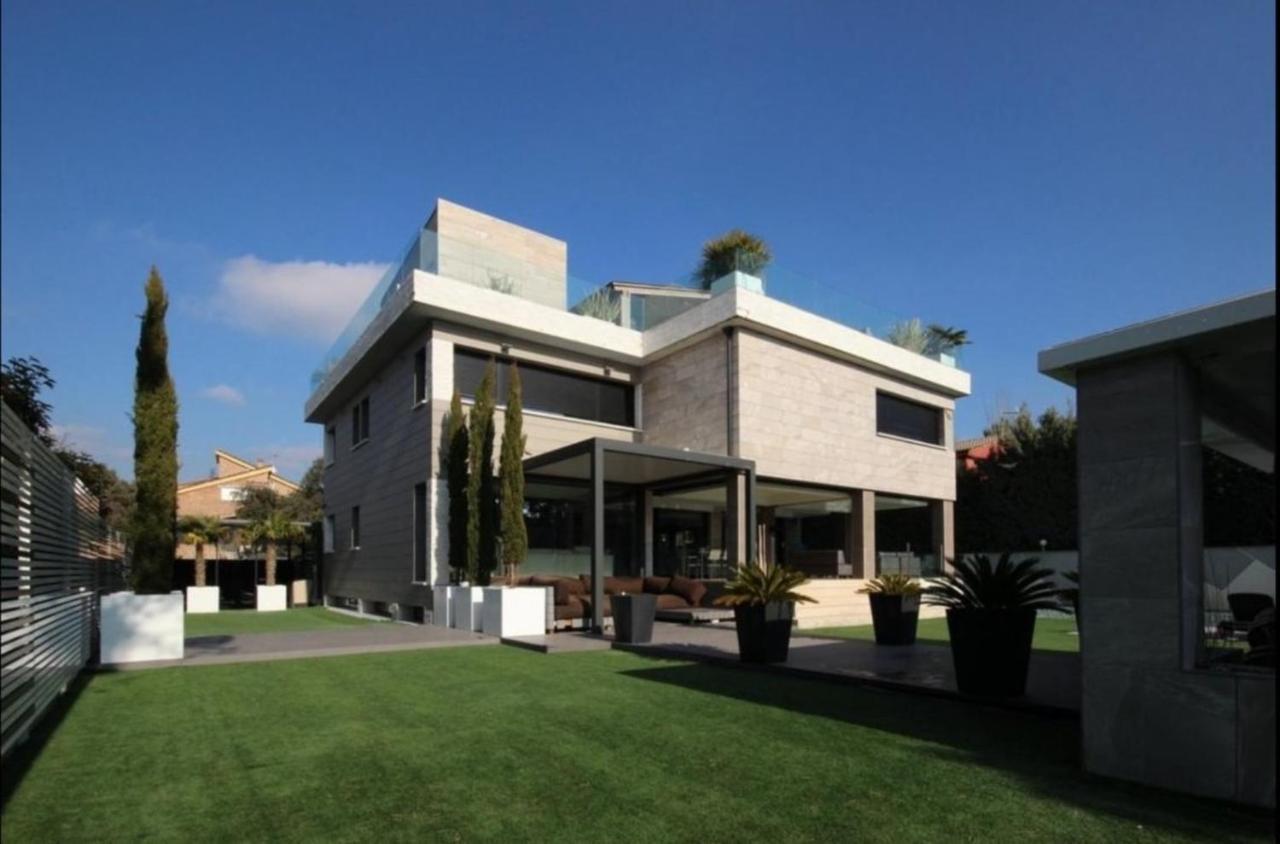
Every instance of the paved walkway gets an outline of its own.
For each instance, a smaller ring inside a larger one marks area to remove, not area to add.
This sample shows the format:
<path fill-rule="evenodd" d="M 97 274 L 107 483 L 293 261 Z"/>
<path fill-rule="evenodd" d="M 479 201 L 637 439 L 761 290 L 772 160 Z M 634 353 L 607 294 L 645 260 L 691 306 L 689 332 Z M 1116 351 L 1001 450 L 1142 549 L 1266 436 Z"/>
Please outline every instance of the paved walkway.
<path fill-rule="evenodd" d="M 476 633 L 427 625 L 413 625 L 388 622 L 359 627 L 282 633 L 266 633 L 196 637 L 185 639 L 184 659 L 103 666 L 100 670 L 129 670 L 178 666 L 192 666 L 239 663 L 475 645 L 497 645 L 499 640 Z"/>
<path fill-rule="evenodd" d="M 869 641 L 825 639 L 793 634 L 788 661 L 763 670 L 891 688 L 903 691 L 964 698 L 956 688 L 950 646 L 924 643 L 901 647 L 878 646 Z M 1060 715 L 1079 714 L 1081 693 L 1079 656 L 1071 653 L 1032 652 L 1026 697 L 992 702 L 1002 705 Z M 732 663 L 739 666 L 736 632 L 732 627 L 692 626 L 656 623 L 653 642 L 642 645 L 613 644 L 616 648 L 673 658 Z"/>

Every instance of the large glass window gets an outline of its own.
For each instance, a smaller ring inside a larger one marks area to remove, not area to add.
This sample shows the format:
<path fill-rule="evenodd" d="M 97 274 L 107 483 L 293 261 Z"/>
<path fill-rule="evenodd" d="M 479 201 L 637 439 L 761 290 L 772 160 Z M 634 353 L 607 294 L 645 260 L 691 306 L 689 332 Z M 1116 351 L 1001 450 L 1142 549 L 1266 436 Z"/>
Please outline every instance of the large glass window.
<path fill-rule="evenodd" d="M 628 426 L 634 426 L 634 391 L 631 385 L 591 377 L 521 362 L 519 368 L 523 391 L 523 404 L 526 409 L 562 415 L 568 417 Z M 455 349 L 454 360 L 455 386 L 464 397 L 473 399 L 491 355 L 463 349 Z M 497 364 L 497 380 L 495 397 L 499 404 L 504 403 L 512 360 L 492 355 Z"/>
<path fill-rule="evenodd" d="M 944 432 L 941 409 L 905 399 L 883 392 L 877 392 L 876 432 L 941 446 L 944 442 Z"/>
<path fill-rule="evenodd" d="M 875 499 L 877 574 L 900 573 L 915 576 L 936 576 L 941 573 L 941 561 L 938 556 L 934 512 L 937 502 L 927 500 L 893 496 L 877 493 Z"/>

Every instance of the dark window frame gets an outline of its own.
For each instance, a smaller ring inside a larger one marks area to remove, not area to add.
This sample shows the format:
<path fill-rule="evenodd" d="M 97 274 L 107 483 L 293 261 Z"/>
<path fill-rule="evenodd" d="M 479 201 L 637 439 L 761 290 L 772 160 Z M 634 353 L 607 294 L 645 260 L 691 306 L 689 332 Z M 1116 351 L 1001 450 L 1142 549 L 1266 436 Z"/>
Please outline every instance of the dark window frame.
<path fill-rule="evenodd" d="M 944 409 L 882 390 L 876 390 L 876 410 L 875 429 L 877 434 L 937 447 L 944 447 L 946 438 Z M 901 412 L 896 420 L 889 419 L 888 408 L 894 408 Z M 926 426 L 932 428 L 932 437 L 926 437 L 921 435 Z M 932 424 L 925 423 L 922 411 L 932 416 Z M 914 419 L 908 418 L 913 414 L 917 417 Z"/>
<path fill-rule="evenodd" d="M 414 355 L 413 378 L 413 403 L 415 407 L 427 401 L 427 362 L 426 347 L 424 346 L 415 351 Z"/>
<path fill-rule="evenodd" d="M 481 372 L 491 358 L 497 365 L 497 382 L 495 386 L 495 399 L 498 406 L 504 406 L 511 364 L 518 364 L 522 378 L 524 410 L 555 415 L 563 418 L 632 428 L 636 427 L 635 384 L 518 360 L 505 355 L 493 354 L 470 348 L 458 347 L 454 350 L 454 382 L 462 397 L 474 400 L 474 384 L 478 384 L 478 376 L 471 379 L 462 377 L 459 371 L 459 360 L 468 361 Z M 540 379 L 544 381 L 549 389 L 595 388 L 596 392 L 593 397 L 594 414 L 572 413 L 543 401 L 538 395 Z"/>
<path fill-rule="evenodd" d="M 351 522 L 349 528 L 349 548 L 353 551 L 360 550 L 362 537 L 361 536 L 360 506 L 353 506 L 351 509 Z"/>

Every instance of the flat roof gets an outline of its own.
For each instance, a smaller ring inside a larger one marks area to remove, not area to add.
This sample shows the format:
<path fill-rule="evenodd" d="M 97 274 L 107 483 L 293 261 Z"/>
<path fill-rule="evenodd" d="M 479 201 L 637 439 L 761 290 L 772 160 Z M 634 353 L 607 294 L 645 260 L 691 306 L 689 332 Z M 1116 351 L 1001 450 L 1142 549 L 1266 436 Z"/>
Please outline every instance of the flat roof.
<path fill-rule="evenodd" d="M 726 290 L 643 332 L 415 269 L 410 282 L 393 291 L 374 320 L 308 398 L 305 410 L 307 421 L 322 421 L 355 383 L 372 376 L 378 362 L 404 342 L 424 323 L 437 319 L 593 357 L 602 361 L 640 366 L 678 350 L 727 326 L 743 326 L 878 371 L 954 398 L 970 394 L 970 374 L 842 324 L 762 294 L 740 288 Z"/>
<path fill-rule="evenodd" d="M 1118 328 L 1047 348 L 1038 353 L 1038 368 L 1040 372 L 1064 383 L 1075 385 L 1075 370 L 1087 365 L 1181 345 L 1215 332 L 1275 317 L 1275 287 Z"/>

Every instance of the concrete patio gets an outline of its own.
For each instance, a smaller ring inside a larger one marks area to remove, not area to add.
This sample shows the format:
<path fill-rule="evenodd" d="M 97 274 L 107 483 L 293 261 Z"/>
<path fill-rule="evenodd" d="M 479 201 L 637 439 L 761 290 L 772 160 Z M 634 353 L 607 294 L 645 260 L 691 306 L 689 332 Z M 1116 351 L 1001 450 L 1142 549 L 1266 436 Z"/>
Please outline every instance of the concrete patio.
<path fill-rule="evenodd" d="M 782 672 L 835 681 L 891 688 L 895 690 L 966 699 L 957 689 L 949 646 L 923 643 L 902 647 L 877 646 L 873 642 L 792 635 L 789 659 L 783 664 L 761 667 L 765 671 Z M 1026 694 L 1023 698 L 985 702 L 1057 715 L 1078 716 L 1081 704 L 1080 662 L 1078 654 L 1033 651 Z M 653 642 L 641 645 L 613 643 L 614 648 L 661 657 L 730 663 L 739 666 L 736 632 L 731 626 L 691 626 L 658 622 L 655 626 Z M 583 634 L 558 634 L 555 639 Z M 555 648 L 551 651 L 579 649 L 574 647 Z"/>

